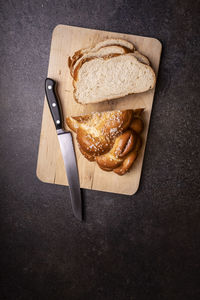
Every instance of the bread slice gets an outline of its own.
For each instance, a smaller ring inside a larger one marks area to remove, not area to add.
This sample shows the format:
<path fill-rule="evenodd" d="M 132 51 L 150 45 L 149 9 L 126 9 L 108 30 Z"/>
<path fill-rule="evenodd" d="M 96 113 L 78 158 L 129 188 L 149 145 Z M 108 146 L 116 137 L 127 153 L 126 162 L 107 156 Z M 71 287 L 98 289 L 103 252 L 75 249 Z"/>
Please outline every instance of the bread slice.
<path fill-rule="evenodd" d="M 140 135 L 143 129 L 143 122 L 141 116 L 143 109 L 136 109 L 138 110 L 109 111 L 100 113 L 98 112 L 83 116 L 73 117 L 67 117 L 66 122 L 69 128 L 77 134 L 77 140 L 81 153 L 90 161 L 96 161 L 101 169 L 108 171 L 113 171 L 118 174 L 121 175 L 125 174 L 130 168 L 136 158 L 142 143 Z"/>
<path fill-rule="evenodd" d="M 90 52 L 86 54 L 85 54 L 77 60 L 76 61 L 74 64 L 75 65 L 71 65 L 70 70 L 71 76 L 74 77 L 78 69 L 75 68 L 80 68 L 81 65 L 86 61 L 92 58 L 97 57 L 102 57 L 106 56 L 107 58 L 119 55 L 121 54 L 130 53 L 130 50 L 124 47 L 120 46 L 105 46 L 94 52 Z M 139 61 L 145 64 L 150 65 L 150 63 L 147 57 L 142 54 L 138 51 L 133 51 L 135 52 L 131 52 Z"/>
<path fill-rule="evenodd" d="M 74 64 L 70 66 L 70 72 L 72 77 L 74 77 L 74 74 L 77 67 L 84 63 L 87 59 L 96 57 L 111 56 L 114 54 L 118 55 L 127 53 L 131 51 L 131 50 L 122 46 L 118 46 L 117 45 L 113 46 L 106 46 L 102 47 L 96 51 L 89 52 L 84 54 L 78 59 L 76 60 Z"/>
<path fill-rule="evenodd" d="M 135 48 L 134 45 L 126 40 L 120 39 L 107 39 L 98 43 L 93 47 L 85 48 L 86 49 L 81 49 L 75 52 L 73 56 L 68 58 L 68 65 L 70 69 L 80 57 L 81 58 L 84 54 L 85 54 L 98 51 L 101 48 L 107 46 L 121 46 L 129 50 L 134 52 Z"/>
<path fill-rule="evenodd" d="M 153 88 L 156 82 L 156 77 L 154 71 L 150 66 L 140 62 L 138 60 L 132 53 L 129 53 L 110 58 L 106 57 L 99 57 L 91 59 L 83 63 L 77 73 L 76 79 L 73 83 L 74 87 L 74 97 L 77 102 L 84 104 L 101 102 L 107 100 L 114 99 L 128 95 L 128 94 L 145 92 Z"/>
<path fill-rule="evenodd" d="M 150 62 L 147 57 L 142 54 L 138 51 L 134 51 L 132 54 L 133 56 L 137 58 L 138 61 L 145 64 L 150 65 Z"/>
<path fill-rule="evenodd" d="M 101 57 L 105 59 L 111 58 L 120 55 L 117 50 L 113 52 L 115 53 L 109 53 L 109 49 L 107 52 L 105 49 L 105 47 L 104 47 L 99 50 L 99 55 L 97 55 L 98 50 L 96 53 L 95 53 L 83 55 L 75 64 L 74 66 L 71 66 L 70 70 L 71 75 L 73 78 L 73 84 L 74 88 L 76 84 L 75 81 L 77 80 L 78 76 L 78 72 L 81 67 L 83 64 L 84 63 L 95 58 Z M 135 57 L 136 57 L 139 62 L 146 64 L 150 66 L 150 63 L 147 57 L 141 54 L 140 52 L 136 51 L 134 52 L 124 52 L 126 53 L 130 53 Z M 110 47 L 118 47 L 116 46 L 107 46 Z M 103 55 L 104 54 L 106 55 Z"/>

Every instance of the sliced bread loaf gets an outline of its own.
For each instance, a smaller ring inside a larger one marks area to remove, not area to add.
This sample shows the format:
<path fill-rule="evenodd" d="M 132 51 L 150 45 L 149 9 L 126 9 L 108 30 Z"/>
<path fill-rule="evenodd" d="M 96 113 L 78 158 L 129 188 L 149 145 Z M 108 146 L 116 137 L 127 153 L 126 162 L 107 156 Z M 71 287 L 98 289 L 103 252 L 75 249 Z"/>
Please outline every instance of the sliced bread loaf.
<path fill-rule="evenodd" d="M 127 48 L 122 46 L 118 46 L 117 45 L 113 46 L 106 46 L 102 47 L 96 51 L 92 51 L 84 54 L 78 59 L 76 60 L 74 64 L 70 66 L 70 72 L 73 78 L 74 76 L 74 72 L 76 68 L 76 67 L 81 66 L 79 65 L 83 63 L 83 59 L 85 62 L 88 58 L 95 57 L 99 57 L 106 56 L 110 55 L 113 56 L 113 54 L 119 54 L 117 55 L 124 54 L 129 52 L 131 51 Z"/>
<path fill-rule="evenodd" d="M 110 58 L 106 57 L 97 57 L 84 62 L 81 66 L 77 73 L 76 79 L 73 83 L 75 88 L 74 91 L 74 97 L 76 101 L 83 104 L 92 103 L 96 103 L 111 99 L 119 98 L 132 93 L 139 93 L 147 91 L 155 86 L 156 78 L 154 71 L 149 65 L 142 63 L 134 56 L 134 53 L 129 53 Z"/>
<path fill-rule="evenodd" d="M 93 47 L 85 48 L 86 49 L 81 49 L 75 52 L 73 56 L 68 58 L 68 65 L 70 69 L 73 66 L 77 60 L 85 54 L 98 51 L 101 48 L 107 46 L 121 46 L 126 48 L 130 50 L 130 51 L 134 51 L 135 49 L 134 45 L 131 43 L 125 40 L 121 39 L 107 39 L 98 43 Z"/>

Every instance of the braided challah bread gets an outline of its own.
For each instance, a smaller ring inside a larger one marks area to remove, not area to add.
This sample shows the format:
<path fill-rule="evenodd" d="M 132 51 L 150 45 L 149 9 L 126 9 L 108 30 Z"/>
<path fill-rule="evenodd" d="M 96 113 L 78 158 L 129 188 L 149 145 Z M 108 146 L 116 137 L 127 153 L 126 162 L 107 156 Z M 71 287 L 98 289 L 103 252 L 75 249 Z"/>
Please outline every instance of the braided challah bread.
<path fill-rule="evenodd" d="M 96 161 L 100 168 L 106 171 L 113 171 L 119 175 L 123 175 L 129 170 L 136 159 L 142 144 L 142 140 L 140 135 L 143 129 L 143 122 L 141 115 L 144 109 L 135 109 L 137 110 L 109 111 L 100 113 L 98 112 L 87 115 L 75 117 L 67 117 L 66 122 L 69 128 L 77 134 L 77 140 L 81 153 L 90 161 Z"/>

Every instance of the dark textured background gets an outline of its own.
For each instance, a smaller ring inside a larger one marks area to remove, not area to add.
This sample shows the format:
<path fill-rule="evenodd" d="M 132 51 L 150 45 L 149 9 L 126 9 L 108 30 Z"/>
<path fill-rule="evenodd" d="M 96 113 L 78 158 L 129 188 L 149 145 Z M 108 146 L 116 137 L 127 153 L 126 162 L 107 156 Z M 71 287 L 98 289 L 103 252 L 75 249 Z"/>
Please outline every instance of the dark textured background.
<path fill-rule="evenodd" d="M 75 300 L 86 300 L 197 299 L 200 291 L 198 286 L 200 221 L 199 216 L 199 196 L 200 192 L 199 177 L 199 138 L 200 134 L 199 121 L 200 100 L 199 75 L 199 52 L 200 46 L 199 1 L 78 1 L 20 1 L 1 1 L 0 20 L 1 37 L 0 42 L 0 74 L 1 78 L 0 93 L 1 100 L 0 117 L 1 128 L 0 155 L 0 173 L 1 177 L 0 200 L 1 210 L 0 217 L 1 233 L 0 253 L 1 263 L 1 299 L 50 300 L 64 299 Z M 47 72 L 52 29 L 59 23 L 92 28 L 155 37 L 163 43 L 163 51 L 144 163 L 140 188 L 137 194 L 131 197 L 87 190 L 83 191 L 86 214 L 86 222 L 80 224 L 72 215 L 68 188 L 41 183 L 36 177 L 36 166 L 44 97 L 44 82 Z"/>

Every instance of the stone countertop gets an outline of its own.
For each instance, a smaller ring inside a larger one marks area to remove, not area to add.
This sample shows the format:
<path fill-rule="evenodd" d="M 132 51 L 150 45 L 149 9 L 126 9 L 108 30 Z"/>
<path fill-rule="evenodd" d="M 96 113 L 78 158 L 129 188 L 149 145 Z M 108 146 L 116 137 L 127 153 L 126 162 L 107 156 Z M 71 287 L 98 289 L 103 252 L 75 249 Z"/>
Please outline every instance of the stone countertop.
<path fill-rule="evenodd" d="M 200 112 L 199 63 L 200 33 L 198 19 L 199 1 L 130 1 L 126 0 L 106 1 L 57 1 L 15 1 L 11 0 L 2 2 L 0 11 L 1 21 L 1 94 L 1 105 L 0 114 L 1 132 L 0 153 L 1 157 L 0 168 L 1 183 L 0 187 L 1 223 L 1 299 L 11 300 L 34 299 L 102 300 L 195 299 L 200 291 L 197 276 L 199 265 L 199 200 L 200 190 L 199 177 L 200 143 L 199 110 Z M 62 24 L 155 37 L 162 42 L 163 50 L 144 162 L 140 188 L 135 196 L 126 196 L 87 190 L 83 190 L 86 220 L 80 224 L 73 216 L 67 187 L 41 183 L 36 177 L 36 168 L 44 95 L 44 82 L 47 72 L 52 30 L 58 24 Z"/>

